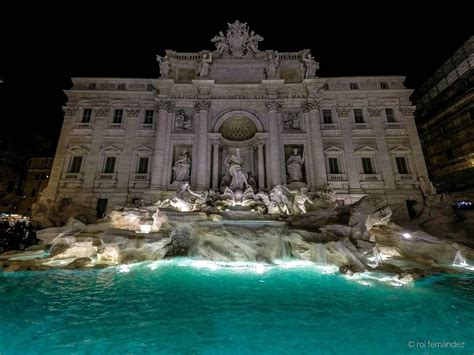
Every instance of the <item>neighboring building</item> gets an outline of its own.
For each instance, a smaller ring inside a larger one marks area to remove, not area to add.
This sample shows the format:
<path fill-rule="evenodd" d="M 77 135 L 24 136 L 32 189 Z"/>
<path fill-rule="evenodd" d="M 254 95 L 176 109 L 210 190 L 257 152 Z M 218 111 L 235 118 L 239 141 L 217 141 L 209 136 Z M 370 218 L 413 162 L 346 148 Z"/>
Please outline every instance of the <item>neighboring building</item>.
<path fill-rule="evenodd" d="M 0 142 L 0 212 L 17 212 L 18 206 L 22 199 L 22 186 L 24 178 L 25 156 L 14 148 L 13 139 L 1 139 Z"/>
<path fill-rule="evenodd" d="M 414 108 L 409 100 L 412 90 L 405 89 L 403 76 L 341 77 L 321 78 L 315 76 L 318 66 L 308 50 L 293 52 L 259 51 L 258 43 L 262 38 L 249 32 L 245 23 L 230 24 L 226 36 L 215 36 L 217 50 L 213 52 L 181 53 L 168 50 L 164 58 L 159 57 L 161 79 L 73 78 L 73 89 L 65 91 L 69 99 L 64 109 L 65 117 L 49 183 L 42 196 L 44 200 L 82 204 L 102 211 L 138 198 L 156 200 L 171 196 L 181 180 L 190 180 L 192 188 L 222 191 L 229 185 L 229 171 L 242 163 L 249 183 L 255 183 L 255 189 L 270 190 L 273 186 L 286 183 L 291 187 L 307 186 L 314 192 L 329 186 L 335 190 L 339 203 L 352 203 L 365 194 L 383 195 L 402 217 L 408 217 L 407 207 L 422 200 L 418 179 L 427 172 L 413 116 Z"/>
<path fill-rule="evenodd" d="M 54 159 L 52 158 L 39 157 L 29 158 L 27 166 L 27 173 L 24 181 L 22 190 L 23 194 L 23 199 L 19 205 L 18 212 L 22 214 L 29 213 L 33 204 L 38 200 L 41 193 L 47 186 Z"/>
<path fill-rule="evenodd" d="M 474 64 L 474 35 L 460 48 L 413 94 L 412 98 L 416 105 L 416 117 L 429 174 L 439 191 L 448 190 L 462 190 L 474 188 Z"/>

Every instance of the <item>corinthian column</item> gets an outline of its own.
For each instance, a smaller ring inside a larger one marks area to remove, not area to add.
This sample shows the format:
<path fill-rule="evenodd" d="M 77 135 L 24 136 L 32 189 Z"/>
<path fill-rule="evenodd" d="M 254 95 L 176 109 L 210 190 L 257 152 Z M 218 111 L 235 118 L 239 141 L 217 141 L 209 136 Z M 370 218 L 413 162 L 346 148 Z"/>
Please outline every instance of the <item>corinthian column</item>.
<path fill-rule="evenodd" d="M 219 162 L 219 148 L 220 144 L 217 140 L 212 143 L 213 148 L 213 152 L 212 171 L 212 190 L 217 191 L 219 186 L 218 185 Z"/>
<path fill-rule="evenodd" d="M 282 171 L 281 167 L 282 165 L 281 158 L 282 160 L 281 148 L 282 150 L 280 136 L 281 134 L 279 126 L 278 110 L 281 108 L 281 101 L 277 100 L 267 100 L 265 104 L 269 114 L 269 140 L 270 162 L 270 167 L 271 185 L 269 188 L 273 186 L 282 184 Z"/>
<path fill-rule="evenodd" d="M 197 100 L 194 105 L 195 109 L 199 114 L 197 123 L 195 140 L 197 156 L 195 160 L 194 168 L 196 169 L 196 175 L 195 187 L 199 189 L 203 189 L 207 188 L 208 157 L 208 115 L 211 102 L 208 100 Z"/>
<path fill-rule="evenodd" d="M 308 114 L 310 134 L 309 137 L 311 141 L 309 145 L 312 151 L 312 160 L 311 164 L 313 164 L 314 180 L 316 187 L 321 187 L 327 185 L 327 176 L 325 160 L 320 126 L 319 107 L 319 101 L 312 100 L 308 100 L 303 103 L 303 111 Z"/>
<path fill-rule="evenodd" d="M 163 180 L 162 173 L 166 170 L 164 166 L 166 143 L 166 139 L 168 127 L 168 111 L 171 111 L 173 107 L 173 102 L 166 100 L 156 100 L 156 106 L 158 110 L 158 115 L 156 132 L 155 137 L 155 146 L 153 160 L 153 165 L 151 173 L 151 187 L 158 188 L 163 187 L 162 180 Z"/>
<path fill-rule="evenodd" d="M 261 140 L 256 143 L 257 152 L 258 172 L 258 186 L 261 191 L 265 188 L 265 183 L 264 162 L 264 155 L 263 148 L 264 144 Z"/>

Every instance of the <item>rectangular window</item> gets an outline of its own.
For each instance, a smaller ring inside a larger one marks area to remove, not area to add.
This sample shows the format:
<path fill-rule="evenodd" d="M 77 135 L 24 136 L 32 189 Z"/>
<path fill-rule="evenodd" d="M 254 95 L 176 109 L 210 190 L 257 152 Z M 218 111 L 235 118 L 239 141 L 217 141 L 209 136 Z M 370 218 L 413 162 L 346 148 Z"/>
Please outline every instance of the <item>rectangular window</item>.
<path fill-rule="evenodd" d="M 71 173 L 79 173 L 81 170 L 82 160 L 82 156 L 74 156 L 72 159 L 69 171 Z"/>
<path fill-rule="evenodd" d="M 147 110 L 146 109 L 145 114 L 144 124 L 151 124 L 153 123 L 154 111 L 155 110 Z"/>
<path fill-rule="evenodd" d="M 357 90 L 359 89 L 358 84 L 359 83 L 350 83 L 350 89 L 353 90 Z"/>
<path fill-rule="evenodd" d="M 332 114 L 331 110 L 327 109 L 324 109 L 323 112 L 323 120 L 324 124 L 332 124 L 333 122 L 332 118 Z"/>
<path fill-rule="evenodd" d="M 97 213 L 97 217 L 101 218 L 104 217 L 105 213 L 107 209 L 108 199 L 104 198 L 99 198 L 97 201 L 96 211 Z"/>
<path fill-rule="evenodd" d="M 362 109 L 354 109 L 354 113 L 355 123 L 364 123 L 364 120 L 363 113 Z"/>
<path fill-rule="evenodd" d="M 394 112 L 394 110 L 390 108 L 386 108 L 385 111 L 387 119 L 387 122 L 392 123 L 396 122 Z"/>
<path fill-rule="evenodd" d="M 96 88 L 96 83 L 89 83 L 88 86 L 88 90 L 95 90 Z"/>
<path fill-rule="evenodd" d="M 329 166 L 330 175 L 331 174 L 340 174 L 339 164 L 338 162 L 338 158 L 328 158 Z"/>
<path fill-rule="evenodd" d="M 375 172 L 373 168 L 372 160 L 373 159 L 365 157 L 367 158 L 362 158 L 363 173 L 366 174 L 375 174 Z"/>
<path fill-rule="evenodd" d="M 104 171 L 102 172 L 107 173 L 114 173 L 115 171 L 115 169 L 116 157 L 107 157 L 105 161 Z"/>
<path fill-rule="evenodd" d="M 140 157 L 138 163 L 138 169 L 137 173 L 142 174 L 147 174 L 148 172 L 148 168 L 149 158 L 147 157 Z"/>
<path fill-rule="evenodd" d="M 124 90 L 126 89 L 126 85 L 122 83 L 123 84 L 118 84 L 117 86 L 117 90 Z"/>
<path fill-rule="evenodd" d="M 147 87 L 147 91 L 149 91 L 153 92 L 155 90 L 155 86 L 154 88 L 153 84 L 148 84 Z"/>
<path fill-rule="evenodd" d="M 380 85 L 381 89 L 388 89 L 389 87 L 387 82 L 380 82 Z"/>
<path fill-rule="evenodd" d="M 91 108 L 87 108 L 83 110 L 82 121 L 80 122 L 85 123 L 90 123 L 91 118 L 92 114 L 92 110 Z"/>
<path fill-rule="evenodd" d="M 397 171 L 398 169 L 399 174 L 407 174 L 409 173 L 406 158 L 404 157 L 396 157 Z"/>
<path fill-rule="evenodd" d="M 123 109 L 115 109 L 113 119 L 113 123 L 122 123 L 123 113 Z"/>

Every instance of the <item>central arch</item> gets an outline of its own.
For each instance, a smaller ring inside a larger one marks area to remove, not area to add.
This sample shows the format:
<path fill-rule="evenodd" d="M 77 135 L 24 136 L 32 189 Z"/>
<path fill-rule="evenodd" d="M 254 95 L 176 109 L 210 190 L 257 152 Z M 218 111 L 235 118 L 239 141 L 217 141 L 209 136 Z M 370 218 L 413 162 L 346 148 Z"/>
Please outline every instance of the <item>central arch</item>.
<path fill-rule="evenodd" d="M 243 130 L 252 130 L 250 122 L 255 126 L 256 132 L 254 133 L 260 133 L 264 131 L 264 128 L 261 121 L 257 115 L 247 110 L 237 109 L 239 110 L 231 110 L 220 115 L 215 122 L 213 129 L 213 133 L 220 133 L 227 120 L 240 120 L 240 122 L 236 122 L 235 123 L 234 127 L 228 127 L 239 130 L 239 123 L 241 124 Z M 226 124 L 232 126 L 231 122 Z"/>

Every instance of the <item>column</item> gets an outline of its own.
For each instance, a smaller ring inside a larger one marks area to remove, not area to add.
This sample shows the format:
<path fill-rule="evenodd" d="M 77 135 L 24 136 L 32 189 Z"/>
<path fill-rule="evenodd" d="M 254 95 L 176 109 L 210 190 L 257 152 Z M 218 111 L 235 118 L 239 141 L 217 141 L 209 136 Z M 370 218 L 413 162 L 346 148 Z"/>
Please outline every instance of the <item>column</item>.
<path fill-rule="evenodd" d="M 154 151 L 152 171 L 151 176 L 151 186 L 154 188 L 159 188 L 163 186 L 162 179 L 163 171 L 165 171 L 164 166 L 166 144 L 168 113 L 173 107 L 173 102 L 166 100 L 157 100 L 156 104 L 158 109 L 158 118 L 156 127 L 155 142 L 155 147 Z"/>
<path fill-rule="evenodd" d="M 258 173 L 258 186 L 261 191 L 265 188 L 265 183 L 264 162 L 264 156 L 263 147 L 264 143 L 260 141 L 259 140 L 256 144 L 257 152 Z"/>
<path fill-rule="evenodd" d="M 269 146 L 270 162 L 271 184 L 270 188 L 276 185 L 282 184 L 282 175 L 281 168 L 282 164 L 281 161 L 282 157 L 281 150 L 281 135 L 279 122 L 278 111 L 281 107 L 281 101 L 277 100 L 267 100 L 265 104 L 267 108 L 269 116 Z"/>
<path fill-rule="evenodd" d="M 345 160 L 346 160 L 349 185 L 349 192 L 355 189 L 355 192 L 360 192 L 359 164 L 358 160 L 359 158 L 354 153 L 354 148 L 352 134 L 352 123 L 350 119 L 350 108 L 345 106 L 337 106 L 336 109 L 341 127 L 341 131 L 343 139 Z"/>
<path fill-rule="evenodd" d="M 207 188 L 208 155 L 208 115 L 211 102 L 208 100 L 199 100 L 195 102 L 195 109 L 198 113 L 198 121 L 197 123 L 195 140 L 197 157 L 193 160 L 197 162 L 193 166 L 196 170 L 196 181 L 194 182 L 194 186 L 199 189 L 203 189 Z"/>
<path fill-rule="evenodd" d="M 419 177 L 423 176 L 428 177 L 428 173 L 422 149 L 419 138 L 415 122 L 413 115 L 415 110 L 415 106 L 400 106 L 400 111 L 404 118 L 410 143 L 413 153 L 414 162 L 416 167 L 417 173 Z"/>
<path fill-rule="evenodd" d="M 212 188 L 214 191 L 218 191 L 219 186 L 218 185 L 219 165 L 219 148 L 220 144 L 217 140 L 212 143 L 213 150 L 212 171 Z"/>
<path fill-rule="evenodd" d="M 310 130 L 309 135 L 311 142 L 310 146 L 312 150 L 313 161 L 312 163 L 314 168 L 313 170 L 315 174 L 315 181 L 316 187 L 323 187 L 327 185 L 327 176 L 323 145 L 320 125 L 319 108 L 319 101 L 309 100 L 303 104 L 303 110 L 308 113 Z"/>
<path fill-rule="evenodd" d="M 376 141 L 378 153 L 378 157 L 380 164 L 378 173 L 382 175 L 384 183 L 386 189 L 394 189 L 396 188 L 393 169 L 388 149 L 385 132 L 381 116 L 382 107 L 373 106 L 369 106 L 367 110 L 370 116 L 371 122 L 374 128 L 375 139 Z"/>

